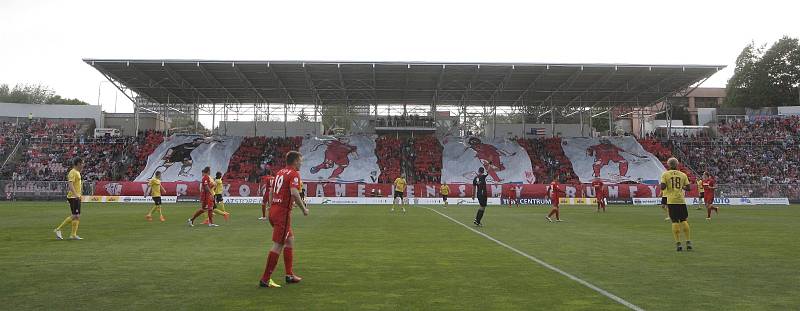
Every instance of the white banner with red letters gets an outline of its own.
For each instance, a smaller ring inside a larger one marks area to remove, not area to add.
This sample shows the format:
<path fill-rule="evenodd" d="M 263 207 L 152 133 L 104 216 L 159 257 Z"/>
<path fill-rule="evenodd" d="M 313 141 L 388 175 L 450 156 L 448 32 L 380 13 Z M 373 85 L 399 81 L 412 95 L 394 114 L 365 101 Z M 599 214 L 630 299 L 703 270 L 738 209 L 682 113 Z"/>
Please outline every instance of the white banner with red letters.
<path fill-rule="evenodd" d="M 562 149 L 572 164 L 574 171 L 582 183 L 590 183 L 597 178 L 609 183 L 620 183 L 630 181 L 657 184 L 665 169 L 659 160 L 652 154 L 644 150 L 634 137 L 604 137 L 602 138 L 567 138 L 562 140 Z"/>
<path fill-rule="evenodd" d="M 162 143 L 148 156 L 147 165 L 134 181 L 146 182 L 153 177 L 156 171 L 161 171 L 161 182 L 184 181 L 201 181 L 203 168 L 207 166 L 211 168 L 212 177 L 217 171 L 226 173 L 231 156 L 239 147 L 241 143 L 241 137 L 218 137 L 212 138 L 195 135 L 175 135 L 171 136 Z"/>
<path fill-rule="evenodd" d="M 305 182 L 304 187 L 308 197 L 390 197 L 394 190 L 392 184 L 338 183 Z M 507 198 L 546 198 L 547 184 L 503 184 L 501 185 L 487 185 L 488 197 Z M 605 186 L 609 199 L 622 198 L 660 198 L 660 191 L 656 185 L 632 184 L 612 184 Z M 96 183 L 94 195 L 119 196 L 143 196 L 147 187 L 146 182 L 111 182 L 101 181 Z M 237 181 L 229 182 L 223 180 L 223 197 L 259 197 L 263 195 L 259 190 L 259 184 Z M 165 182 L 161 184 L 165 189 L 164 196 L 194 197 L 199 196 L 199 182 Z M 407 187 L 406 196 L 412 198 L 437 198 L 441 197 L 439 184 L 412 184 Z M 568 184 L 562 184 L 558 187 L 565 193 L 564 198 L 571 198 L 594 197 L 594 191 L 591 185 L 587 184 L 574 185 Z M 472 196 L 474 188 L 471 184 L 449 184 L 451 198 L 468 198 Z M 686 196 L 698 196 L 693 184 L 692 189 Z"/>
<path fill-rule="evenodd" d="M 339 182 L 347 183 L 358 182 L 375 183 L 380 175 L 380 170 L 375 152 L 376 142 L 371 137 L 364 135 L 354 135 L 352 136 L 330 137 L 313 137 L 304 139 L 299 150 L 303 156 L 303 162 L 300 173 L 304 181 Z"/>
<path fill-rule="evenodd" d="M 536 182 L 529 157 L 526 151 L 516 141 L 500 138 L 493 139 L 473 137 L 459 137 L 447 136 L 442 140 L 443 150 L 442 161 L 443 165 L 442 172 L 442 181 L 447 183 L 460 184 L 471 184 L 479 168 L 483 167 L 488 176 L 486 180 L 489 184 L 510 183 L 516 183 L 531 184 Z"/>

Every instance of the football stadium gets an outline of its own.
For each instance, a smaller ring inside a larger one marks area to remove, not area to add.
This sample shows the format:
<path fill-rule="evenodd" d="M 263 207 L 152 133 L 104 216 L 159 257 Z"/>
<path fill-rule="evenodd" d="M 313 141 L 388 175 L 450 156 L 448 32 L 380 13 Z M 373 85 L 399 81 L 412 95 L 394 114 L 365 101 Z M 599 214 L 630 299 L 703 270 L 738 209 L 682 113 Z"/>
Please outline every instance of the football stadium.
<path fill-rule="evenodd" d="M 317 60 L 178 58 L 73 58 L 98 81 L 96 104 L 61 97 L 40 87 L 0 84 L 0 263 L 4 264 L 0 292 L 5 310 L 560 310 L 794 310 L 800 307 L 800 243 L 800 74 L 800 46 L 796 38 L 784 37 L 770 47 L 747 46 L 736 61 L 724 58 L 713 64 L 589 62 L 334 61 Z M 727 68 L 734 70 L 725 87 L 708 87 L 704 83 Z M 113 92 L 113 113 L 106 98 L 100 92 Z M 116 112 L 119 102 L 132 107 L 131 112 Z"/>

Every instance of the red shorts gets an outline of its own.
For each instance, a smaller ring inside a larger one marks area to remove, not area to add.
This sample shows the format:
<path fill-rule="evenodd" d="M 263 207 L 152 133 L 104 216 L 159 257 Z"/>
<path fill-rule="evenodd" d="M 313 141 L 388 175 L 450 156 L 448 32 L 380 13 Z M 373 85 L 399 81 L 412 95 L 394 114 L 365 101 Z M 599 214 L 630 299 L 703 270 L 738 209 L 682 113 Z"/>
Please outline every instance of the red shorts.
<path fill-rule="evenodd" d="M 204 209 L 208 210 L 212 210 L 214 206 L 214 202 L 213 197 L 209 196 L 208 196 L 201 198 L 201 208 Z"/>
<path fill-rule="evenodd" d="M 557 208 L 559 207 L 560 199 L 558 198 L 551 198 L 551 203 L 553 207 Z"/>
<path fill-rule="evenodd" d="M 283 208 L 277 207 L 270 207 L 269 220 L 273 228 L 272 241 L 276 243 L 284 244 L 287 238 L 293 237 L 293 235 L 290 224 L 291 220 L 291 211 Z"/>
<path fill-rule="evenodd" d="M 707 204 L 713 204 L 714 198 L 714 196 L 710 196 L 706 195 L 705 197 L 704 195 L 704 203 Z"/>

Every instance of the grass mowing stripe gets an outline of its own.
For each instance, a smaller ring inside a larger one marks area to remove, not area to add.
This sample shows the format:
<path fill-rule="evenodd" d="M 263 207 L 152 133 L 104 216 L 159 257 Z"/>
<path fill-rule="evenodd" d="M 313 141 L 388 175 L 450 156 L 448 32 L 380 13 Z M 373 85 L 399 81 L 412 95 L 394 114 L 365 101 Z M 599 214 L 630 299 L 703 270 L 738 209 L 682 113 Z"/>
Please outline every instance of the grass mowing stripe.
<path fill-rule="evenodd" d="M 643 309 L 627 301 L 622 298 L 611 293 L 586 281 L 547 263 L 531 255 L 521 251 L 509 245 L 471 227 L 458 221 L 447 215 L 433 209 L 426 207 L 425 208 L 438 214 L 448 219 L 453 222 L 458 224 L 477 234 L 506 248 L 541 265 L 542 266 L 560 274 L 585 286 L 607 297 L 616 302 L 633 310 L 642 311 Z"/>

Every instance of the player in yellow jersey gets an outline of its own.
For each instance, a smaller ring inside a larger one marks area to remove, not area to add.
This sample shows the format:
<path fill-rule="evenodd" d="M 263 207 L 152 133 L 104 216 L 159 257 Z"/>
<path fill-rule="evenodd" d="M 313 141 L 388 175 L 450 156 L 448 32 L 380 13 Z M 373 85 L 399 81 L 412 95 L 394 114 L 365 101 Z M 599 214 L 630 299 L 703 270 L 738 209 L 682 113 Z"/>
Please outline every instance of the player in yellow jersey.
<path fill-rule="evenodd" d="M 696 180 L 697 189 L 699 194 L 698 199 L 698 204 L 696 208 L 696 210 L 701 210 L 704 203 L 704 192 L 703 179 L 698 176 Z"/>
<path fill-rule="evenodd" d="M 214 197 L 214 201 L 213 212 L 218 215 L 222 215 L 227 222 L 230 217 L 230 213 L 226 211 L 224 204 L 223 192 L 224 190 L 224 184 L 222 178 L 223 174 L 220 172 L 216 172 L 215 178 L 213 182 L 213 186 L 212 189 Z M 209 223 L 208 217 L 203 223 L 204 225 Z"/>
<path fill-rule="evenodd" d="M 680 232 L 683 231 L 685 238 L 686 250 L 692 250 L 691 235 L 689 224 L 687 223 L 688 215 L 684 192 L 690 190 L 690 184 L 687 175 L 679 171 L 678 168 L 679 161 L 675 158 L 668 158 L 668 162 L 669 169 L 661 175 L 660 185 L 662 196 L 667 198 L 667 206 L 669 210 L 669 215 L 672 222 L 672 230 L 674 239 L 676 243 L 676 247 L 679 252 L 683 250 L 680 238 Z"/>
<path fill-rule="evenodd" d="M 449 186 L 446 184 L 442 184 L 440 187 L 440 193 L 442 196 L 443 201 L 444 205 L 444 208 L 446 208 L 448 204 L 448 198 L 450 190 Z"/>
<path fill-rule="evenodd" d="M 166 192 L 161 183 L 161 171 L 156 171 L 153 178 L 149 180 L 147 189 L 145 192 L 145 199 L 148 194 L 151 195 L 154 202 L 154 205 L 145 216 L 147 221 L 152 221 L 152 214 L 154 211 L 158 211 L 161 223 L 165 221 L 165 218 L 162 212 L 162 202 L 161 198 L 162 192 Z"/>
<path fill-rule="evenodd" d="M 67 198 L 71 212 L 71 216 L 66 217 L 58 227 L 53 230 L 58 240 L 64 240 L 60 229 L 68 223 L 71 223 L 71 230 L 70 239 L 75 240 L 83 240 L 77 234 L 78 229 L 80 222 L 82 191 L 82 183 L 80 171 L 84 168 L 84 163 L 82 159 L 77 158 L 72 161 L 72 166 L 67 175 L 67 183 L 68 187 Z"/>
<path fill-rule="evenodd" d="M 404 174 L 395 179 L 394 184 L 394 192 L 393 203 L 391 211 L 394 211 L 396 205 L 399 198 L 400 203 L 403 213 L 406 212 L 404 199 L 404 195 L 406 187 L 406 182 Z"/>

